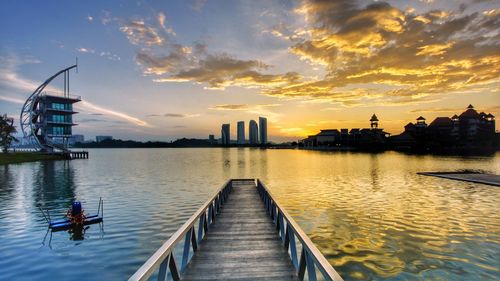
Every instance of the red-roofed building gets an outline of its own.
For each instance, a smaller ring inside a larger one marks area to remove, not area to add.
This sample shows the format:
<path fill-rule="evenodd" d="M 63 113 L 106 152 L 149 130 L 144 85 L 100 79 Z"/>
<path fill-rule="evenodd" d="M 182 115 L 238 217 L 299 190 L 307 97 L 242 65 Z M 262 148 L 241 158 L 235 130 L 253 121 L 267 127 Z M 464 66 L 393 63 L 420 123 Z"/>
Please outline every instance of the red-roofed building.
<path fill-rule="evenodd" d="M 472 149 L 483 150 L 483 148 L 495 147 L 495 123 L 494 116 L 483 112 L 479 113 L 475 110 L 473 106 L 469 105 L 466 110 L 459 115 L 453 115 L 451 118 L 447 117 L 436 117 L 428 126 L 425 122 L 425 118 L 421 116 L 417 118 L 416 124 L 408 123 L 405 127 L 404 133 L 390 138 L 393 148 L 406 147 L 413 143 L 412 149 L 424 151 L 433 150 L 441 150 L 445 151 L 452 150 L 467 150 Z"/>

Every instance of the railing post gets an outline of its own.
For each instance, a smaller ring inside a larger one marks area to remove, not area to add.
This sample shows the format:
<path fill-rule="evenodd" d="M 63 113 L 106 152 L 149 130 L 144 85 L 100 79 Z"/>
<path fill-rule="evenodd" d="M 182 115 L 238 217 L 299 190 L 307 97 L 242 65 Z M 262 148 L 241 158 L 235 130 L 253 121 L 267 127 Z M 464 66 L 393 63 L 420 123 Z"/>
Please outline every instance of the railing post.
<path fill-rule="evenodd" d="M 306 261 L 304 245 L 301 252 L 301 253 L 299 265 L 298 272 L 299 280 L 304 280 L 305 271 L 306 267 Z"/>
<path fill-rule="evenodd" d="M 198 234 L 198 243 L 200 243 L 203 238 L 203 233 L 205 225 L 206 214 L 206 210 L 200 217 L 199 219 Z M 205 229 L 205 233 L 206 235 L 206 231 Z"/>
<path fill-rule="evenodd" d="M 311 281 L 317 281 L 316 272 L 314 261 L 311 256 L 311 255 L 307 249 L 306 250 L 305 252 L 306 256 L 306 260 L 308 275 L 308 280 Z"/>
<path fill-rule="evenodd" d="M 220 212 L 220 193 L 216 196 L 215 201 L 215 214 L 221 213 Z"/>
<path fill-rule="evenodd" d="M 290 242 L 289 231 L 290 231 L 289 224 L 290 223 L 286 222 L 287 225 L 286 226 L 284 244 L 285 250 L 288 252 Z"/>
<path fill-rule="evenodd" d="M 211 224 L 212 214 L 212 204 L 209 204 L 208 211 L 207 221 L 209 225 Z"/>
<path fill-rule="evenodd" d="M 272 199 L 270 199 L 270 216 L 273 221 L 274 224 L 274 205 Z"/>
<path fill-rule="evenodd" d="M 181 266 L 181 272 L 183 272 L 188 262 L 189 255 L 190 249 L 190 245 L 193 228 L 192 228 L 186 233 L 185 237 L 183 253 L 183 256 Z"/>
<path fill-rule="evenodd" d="M 180 280 L 180 276 L 175 260 L 173 251 L 170 255 L 170 257 L 169 266 L 172 277 L 174 281 L 178 281 Z"/>
<path fill-rule="evenodd" d="M 297 270 L 299 269 L 297 255 L 296 244 L 295 237 L 293 229 L 289 226 L 286 227 L 289 229 L 288 234 L 289 234 L 290 246 L 290 250 L 292 261 L 292 262 Z"/>
<path fill-rule="evenodd" d="M 278 229 L 279 229 L 278 222 L 278 208 L 275 202 L 273 200 L 273 212 L 274 222 L 277 228 Z"/>
<path fill-rule="evenodd" d="M 285 230 L 283 214 L 280 211 L 279 215 L 280 225 L 281 238 L 284 243 L 285 241 Z"/>
<path fill-rule="evenodd" d="M 160 281 L 167 281 L 167 277 L 169 261 L 170 257 L 171 254 L 169 254 L 163 261 L 160 265 L 159 272 L 157 280 Z"/>
<path fill-rule="evenodd" d="M 207 217 L 208 223 L 210 226 L 213 222 L 215 216 L 214 213 L 213 202 L 210 202 L 209 206 L 208 219 Z"/>
<path fill-rule="evenodd" d="M 209 218 L 207 216 L 206 218 L 204 213 L 204 217 L 205 217 L 204 220 L 203 226 L 205 234 L 205 236 L 208 231 L 208 222 L 207 222 Z"/>
<path fill-rule="evenodd" d="M 272 218 L 272 201 L 269 195 L 270 194 L 267 194 L 268 206 L 268 212 L 270 217 Z"/>
<path fill-rule="evenodd" d="M 281 240 L 280 233 L 281 226 L 280 223 L 281 223 L 280 218 L 280 211 L 277 207 L 276 209 L 277 209 L 276 213 L 277 211 L 275 222 L 276 220 L 276 228 L 278 231 L 278 235 Z"/>
<path fill-rule="evenodd" d="M 193 226 L 191 240 L 191 244 L 193 249 L 193 253 L 197 251 L 198 243 L 196 237 L 196 233 L 194 228 Z"/>

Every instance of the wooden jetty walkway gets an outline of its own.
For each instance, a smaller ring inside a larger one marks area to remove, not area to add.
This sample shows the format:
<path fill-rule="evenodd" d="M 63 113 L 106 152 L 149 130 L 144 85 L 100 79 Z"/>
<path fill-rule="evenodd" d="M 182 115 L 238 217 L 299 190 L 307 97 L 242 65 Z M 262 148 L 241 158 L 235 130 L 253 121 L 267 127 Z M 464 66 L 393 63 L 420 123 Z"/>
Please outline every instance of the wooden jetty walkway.
<path fill-rule="evenodd" d="M 233 179 L 224 184 L 168 241 L 163 244 L 129 280 L 149 280 L 153 278 L 160 280 L 196 280 L 302 280 L 306 277 L 310 280 L 343 280 L 291 217 L 274 199 L 272 195 L 260 180 L 248 179 Z"/>
<path fill-rule="evenodd" d="M 90 154 L 86 151 L 70 151 L 69 153 L 70 159 L 88 159 L 89 155 Z"/>
<path fill-rule="evenodd" d="M 488 174 L 478 173 L 456 172 L 420 172 L 416 174 L 422 175 L 438 177 L 447 179 L 464 181 L 483 184 L 496 186 L 500 186 L 500 175 Z"/>

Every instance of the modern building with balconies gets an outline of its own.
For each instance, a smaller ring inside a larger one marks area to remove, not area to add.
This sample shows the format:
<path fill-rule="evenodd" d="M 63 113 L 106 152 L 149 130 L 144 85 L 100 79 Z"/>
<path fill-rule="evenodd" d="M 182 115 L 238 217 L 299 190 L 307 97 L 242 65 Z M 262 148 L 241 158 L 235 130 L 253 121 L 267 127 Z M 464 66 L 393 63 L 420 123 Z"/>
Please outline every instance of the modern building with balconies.
<path fill-rule="evenodd" d="M 26 101 L 22 109 L 20 118 L 21 126 L 25 139 L 28 139 L 33 146 L 45 152 L 53 152 L 57 150 L 64 152 L 68 151 L 69 138 L 72 136 L 72 127 L 76 125 L 73 121 L 73 115 L 77 113 L 73 108 L 73 104 L 81 101 L 81 96 L 73 96 L 69 94 L 69 70 L 78 66 L 74 65 L 60 71 L 48 79 L 35 90 Z M 44 92 L 45 87 L 60 74 L 64 74 L 64 91 L 55 93 L 50 93 Z"/>

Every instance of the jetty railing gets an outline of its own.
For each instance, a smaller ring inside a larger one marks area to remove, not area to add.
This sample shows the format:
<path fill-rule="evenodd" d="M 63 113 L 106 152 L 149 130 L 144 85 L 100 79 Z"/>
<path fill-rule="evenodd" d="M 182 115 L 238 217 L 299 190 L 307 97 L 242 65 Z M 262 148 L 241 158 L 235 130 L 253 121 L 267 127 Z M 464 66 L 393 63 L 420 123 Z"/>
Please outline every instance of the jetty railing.
<path fill-rule="evenodd" d="M 324 280 L 337 281 L 343 280 L 341 277 L 330 264 L 300 227 L 276 200 L 268 189 L 261 181 L 257 179 L 257 187 L 259 194 L 265 205 L 267 211 L 271 218 L 272 218 L 284 247 L 287 251 L 298 274 L 300 280 L 304 280 L 306 270 L 307 268 L 307 276 L 309 281 L 313 281 L 317 280 L 316 268 L 318 269 Z M 297 246 L 295 237 L 301 245 L 300 260 L 297 251 Z"/>
<path fill-rule="evenodd" d="M 199 244 L 206 234 L 216 217 L 220 212 L 222 206 L 226 200 L 232 188 L 232 180 L 228 180 L 225 184 L 198 209 L 180 229 L 175 232 L 135 273 L 128 279 L 129 281 L 144 280 L 148 280 L 158 269 L 158 275 L 157 280 L 166 281 L 169 271 L 174 281 L 180 280 L 181 275 L 190 260 L 190 251 L 196 252 Z M 179 268 L 176 261 L 174 251 L 175 246 L 184 239 L 181 263 Z M 196 232 L 195 226 L 198 222 L 198 227 Z"/>

